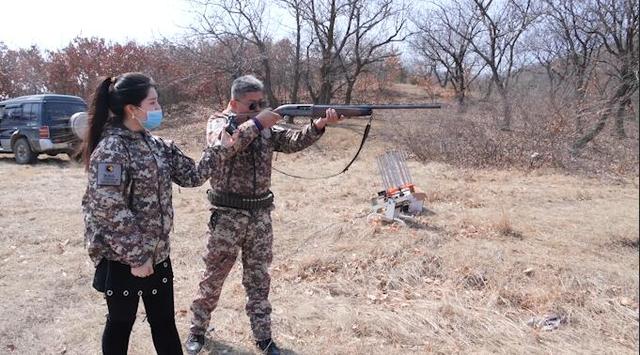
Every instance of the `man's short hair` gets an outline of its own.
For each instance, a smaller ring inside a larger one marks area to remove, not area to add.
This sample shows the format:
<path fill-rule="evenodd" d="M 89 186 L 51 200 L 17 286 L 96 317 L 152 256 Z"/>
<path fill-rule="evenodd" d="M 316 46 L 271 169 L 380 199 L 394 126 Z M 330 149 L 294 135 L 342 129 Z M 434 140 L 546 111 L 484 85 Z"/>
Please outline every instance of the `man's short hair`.
<path fill-rule="evenodd" d="M 236 78 L 233 82 L 231 88 L 231 99 L 238 99 L 242 97 L 247 93 L 252 92 L 261 92 L 264 90 L 264 86 L 262 82 L 252 75 L 246 75 Z"/>

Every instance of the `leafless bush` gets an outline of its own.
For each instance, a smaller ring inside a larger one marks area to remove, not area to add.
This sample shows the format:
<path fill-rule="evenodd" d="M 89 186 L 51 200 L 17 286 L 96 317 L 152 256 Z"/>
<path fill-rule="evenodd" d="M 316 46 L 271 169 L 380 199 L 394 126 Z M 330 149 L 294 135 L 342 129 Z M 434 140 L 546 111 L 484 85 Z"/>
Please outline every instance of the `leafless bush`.
<path fill-rule="evenodd" d="M 573 172 L 628 174 L 638 174 L 638 126 L 633 122 L 629 122 L 631 139 L 621 141 L 610 135 L 603 135 L 595 139 L 592 145 L 585 149 L 578 155 L 570 154 L 570 146 L 576 136 L 571 113 L 554 108 L 541 98 L 522 96 L 514 109 L 514 123 L 511 131 L 501 131 L 494 128 L 498 113 L 495 104 L 477 102 L 469 105 L 469 110 L 461 113 L 452 108 L 446 108 L 429 118 L 405 119 L 393 122 L 404 126 L 401 130 L 393 129 L 395 139 L 406 145 L 408 150 L 422 161 L 439 161 L 461 167 L 480 168 L 522 169 L 557 168 Z"/>
<path fill-rule="evenodd" d="M 558 149 L 557 139 L 549 131 L 551 127 L 538 128 L 532 127 L 525 130 L 509 132 L 496 131 L 492 120 L 479 121 L 465 115 L 455 119 L 446 119 L 433 126 L 423 126 L 412 129 L 413 134 L 406 137 L 406 142 L 418 158 L 423 161 L 436 160 L 467 167 L 499 167 L 504 168 L 511 167 L 524 168 L 539 167 L 544 165 L 553 166 L 562 166 L 561 153 Z"/>

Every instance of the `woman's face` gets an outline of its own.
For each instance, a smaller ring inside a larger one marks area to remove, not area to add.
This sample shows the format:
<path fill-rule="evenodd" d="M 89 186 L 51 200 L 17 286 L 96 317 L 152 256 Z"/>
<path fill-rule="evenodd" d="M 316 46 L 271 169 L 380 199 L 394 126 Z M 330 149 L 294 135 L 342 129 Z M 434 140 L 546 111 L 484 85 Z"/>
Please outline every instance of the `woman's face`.
<path fill-rule="evenodd" d="M 158 95 L 156 89 L 152 87 L 153 88 L 150 88 L 147 96 L 139 105 L 140 109 L 146 112 L 151 111 L 161 110 L 161 107 L 158 100 Z M 146 117 L 141 118 L 146 120 Z"/>
<path fill-rule="evenodd" d="M 146 112 L 161 110 L 161 107 L 158 100 L 158 95 L 156 89 L 152 87 L 149 90 L 148 94 L 145 99 L 142 100 L 139 106 L 127 105 L 127 110 L 129 111 L 129 115 L 126 115 L 125 121 L 125 125 L 131 129 L 135 131 L 140 131 L 144 130 L 141 122 L 145 122 L 147 119 Z"/>

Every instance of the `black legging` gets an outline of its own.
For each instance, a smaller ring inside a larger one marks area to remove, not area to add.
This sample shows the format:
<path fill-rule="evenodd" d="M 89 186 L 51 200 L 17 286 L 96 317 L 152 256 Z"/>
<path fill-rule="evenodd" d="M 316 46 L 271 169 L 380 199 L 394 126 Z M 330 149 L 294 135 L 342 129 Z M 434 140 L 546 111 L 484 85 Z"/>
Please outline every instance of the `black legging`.
<path fill-rule="evenodd" d="M 150 325 L 154 346 L 158 355 L 170 355 L 183 354 L 181 344 L 175 323 L 174 314 L 173 287 L 170 292 L 162 292 L 155 295 L 142 295 L 148 321 Z M 136 295 L 114 296 L 106 298 L 109 312 L 102 339 L 102 350 L 105 355 L 114 355 L 127 354 L 129 338 L 135 318 L 140 297 Z"/>
<path fill-rule="evenodd" d="M 156 265 L 154 275 L 143 279 L 133 277 L 130 273 L 130 268 L 116 262 L 109 262 L 109 271 L 106 271 L 106 278 L 105 297 L 107 302 L 108 312 L 107 320 L 102 338 L 102 350 L 105 355 L 118 355 L 127 354 L 129 339 L 135 319 L 140 298 L 142 298 L 151 330 L 154 346 L 158 355 L 183 355 L 181 344 L 175 323 L 174 313 L 173 282 L 170 261 L 165 262 Z M 104 272 L 104 266 L 100 265 L 98 269 Z"/>

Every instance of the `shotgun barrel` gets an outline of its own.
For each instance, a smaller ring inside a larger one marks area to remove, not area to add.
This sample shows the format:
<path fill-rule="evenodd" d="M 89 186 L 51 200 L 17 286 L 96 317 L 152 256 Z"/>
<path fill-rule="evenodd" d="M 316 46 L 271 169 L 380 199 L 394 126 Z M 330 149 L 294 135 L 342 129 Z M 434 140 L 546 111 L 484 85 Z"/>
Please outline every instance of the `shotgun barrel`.
<path fill-rule="evenodd" d="M 440 109 L 442 104 L 436 103 L 430 104 L 374 104 L 344 105 L 334 105 L 292 104 L 285 104 L 273 110 L 282 116 L 297 117 L 324 117 L 327 109 L 331 108 L 335 109 L 337 114 L 347 117 L 370 116 L 374 110 L 388 110 L 411 109 Z"/>

